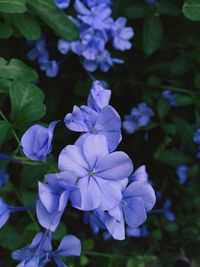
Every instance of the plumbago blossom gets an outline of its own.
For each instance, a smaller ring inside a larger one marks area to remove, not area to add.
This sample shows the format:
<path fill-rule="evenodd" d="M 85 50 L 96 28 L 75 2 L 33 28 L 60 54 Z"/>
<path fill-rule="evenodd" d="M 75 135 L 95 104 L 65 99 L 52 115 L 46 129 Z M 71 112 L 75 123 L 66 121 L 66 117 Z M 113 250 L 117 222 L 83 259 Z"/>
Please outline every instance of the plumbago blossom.
<path fill-rule="evenodd" d="M 98 233 L 100 229 L 104 231 L 103 236 L 105 240 L 112 237 L 117 240 L 121 240 L 125 239 L 126 227 L 129 236 L 139 235 L 138 227 L 146 221 L 148 212 L 153 208 L 156 199 L 154 191 L 148 180 L 148 175 L 144 165 L 140 167 L 133 172 L 133 165 L 131 160 L 127 154 L 122 151 L 115 151 L 121 140 L 121 119 L 117 112 L 109 103 L 111 96 L 111 91 L 104 88 L 103 84 L 99 81 L 95 81 L 92 86 L 87 102 L 87 106 L 74 107 L 72 112 L 66 115 L 64 121 L 67 128 L 81 134 L 77 141 L 72 145 L 67 145 L 61 152 L 58 158 L 58 172 L 45 175 L 45 180 L 42 182 L 38 182 L 38 196 L 36 202 L 36 213 L 38 221 L 42 227 L 46 229 L 45 233 L 40 232 L 33 239 L 32 244 L 14 252 L 12 258 L 20 262 L 17 267 L 27 267 L 34 266 L 43 267 L 52 259 L 58 267 L 62 267 L 66 266 L 62 261 L 61 257 L 66 256 L 80 256 L 81 247 L 79 239 L 72 235 L 64 237 L 59 246 L 56 250 L 52 250 L 52 234 L 57 229 L 63 214 L 66 210 L 69 203 L 74 208 L 84 212 L 84 221 L 91 225 L 93 232 Z M 48 128 L 39 125 L 35 125 L 28 129 L 22 137 L 22 145 L 24 154 L 31 160 L 40 160 L 45 161 L 52 148 L 52 142 L 54 129 L 58 121 L 53 121 Z M 14 207 L 7 205 L 1 198 L 0 205 L 0 226 L 3 226 L 7 221 L 11 212 L 28 209 L 23 207 Z M 145 236 L 145 234 L 141 232 L 139 236 Z"/>
<path fill-rule="evenodd" d="M 125 17 L 121 17 L 115 20 L 111 17 L 111 1 L 87 1 L 75 0 L 74 8 L 77 13 L 77 17 L 72 19 L 72 20 L 78 28 L 80 32 L 80 40 L 73 42 L 68 42 L 61 39 L 58 42 L 58 49 L 62 54 L 66 54 L 71 51 L 79 56 L 83 57 L 83 65 L 86 70 L 90 72 L 95 71 L 98 67 L 102 72 L 107 72 L 114 63 L 119 64 L 123 63 L 123 60 L 117 59 L 112 57 L 110 53 L 106 47 L 109 42 L 112 44 L 113 48 L 119 50 L 124 51 L 132 48 L 132 44 L 130 41 L 134 34 L 132 27 L 126 27 L 127 20 Z"/>
<path fill-rule="evenodd" d="M 71 20 L 79 30 L 80 39 L 76 41 L 71 42 L 61 39 L 57 40 L 57 45 L 58 51 L 63 55 L 67 55 L 70 51 L 82 58 L 82 63 L 85 69 L 90 72 L 93 72 L 99 69 L 103 72 L 107 72 L 115 63 L 120 64 L 124 63 L 123 59 L 113 58 L 108 48 L 111 44 L 113 48 L 117 50 L 123 51 L 131 49 L 132 45 L 131 39 L 134 37 L 134 30 L 130 27 L 126 27 L 127 21 L 126 17 L 120 17 L 115 20 L 111 17 L 112 13 L 111 7 L 112 1 L 108 0 L 102 0 L 104 1 L 96 0 L 93 1 L 89 0 L 75 0 L 73 7 L 76 13 L 76 17 L 70 17 Z M 38 62 L 41 70 L 45 72 L 48 77 L 54 77 L 58 74 L 59 68 L 59 63 L 55 60 L 51 60 L 47 47 L 44 35 L 38 40 L 29 42 L 33 47 L 27 55 L 30 60 Z M 61 9 L 65 9 L 69 7 L 71 1 L 67 0 L 55 0 L 55 4 Z"/>

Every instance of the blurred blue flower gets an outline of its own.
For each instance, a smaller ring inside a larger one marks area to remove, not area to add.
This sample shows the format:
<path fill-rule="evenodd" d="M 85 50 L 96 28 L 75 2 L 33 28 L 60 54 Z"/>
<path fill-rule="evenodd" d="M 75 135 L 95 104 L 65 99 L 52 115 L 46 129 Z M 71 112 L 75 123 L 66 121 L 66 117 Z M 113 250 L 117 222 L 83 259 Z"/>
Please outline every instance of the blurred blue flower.
<path fill-rule="evenodd" d="M 149 5 L 153 5 L 155 2 L 155 0 L 146 0 L 147 4 Z"/>
<path fill-rule="evenodd" d="M 55 0 L 55 3 L 59 8 L 64 9 L 68 8 L 70 4 L 70 0 Z"/>
<path fill-rule="evenodd" d="M 88 107 L 89 107 L 98 112 L 100 112 L 105 106 L 109 105 L 110 100 L 111 96 L 111 90 L 105 89 L 104 85 L 103 83 L 99 81 L 95 81 L 93 84 L 88 97 L 87 103 Z"/>
<path fill-rule="evenodd" d="M 175 216 L 173 212 L 169 209 L 171 209 L 171 201 L 172 200 L 168 199 L 164 202 L 163 211 L 165 216 L 168 221 L 173 221 L 175 220 Z"/>
<path fill-rule="evenodd" d="M 77 207 L 78 208 L 85 211 L 99 208 L 102 210 L 108 210 L 114 208 L 118 204 L 121 199 L 121 185 L 120 181 L 131 174 L 133 167 L 131 160 L 124 152 L 115 152 L 109 153 L 105 136 L 98 134 L 100 135 L 92 135 L 86 138 L 81 146 L 73 145 L 69 145 L 64 148 L 59 156 L 59 169 L 62 171 L 74 171 L 77 176 L 76 184 L 80 190 L 81 196 L 81 206 Z"/>
<path fill-rule="evenodd" d="M 0 188 L 4 187 L 7 183 L 9 179 L 9 174 L 4 170 L 0 169 Z"/>
<path fill-rule="evenodd" d="M 133 29 L 130 27 L 125 27 L 127 20 L 125 17 L 119 17 L 112 25 L 112 30 L 111 30 L 113 38 L 113 45 L 115 49 L 118 49 L 124 51 L 130 49 L 132 46 L 132 42 L 131 44 L 130 40 L 134 35 Z"/>
<path fill-rule="evenodd" d="M 186 182 L 188 178 L 188 174 L 187 176 L 188 170 L 188 166 L 184 165 L 181 165 L 177 167 L 176 172 L 176 173 L 179 178 L 180 185 L 181 184 L 182 184 Z"/>
<path fill-rule="evenodd" d="M 89 8 L 102 4 L 107 5 L 111 5 L 111 0 L 83 0 L 83 3 L 87 5 Z"/>
<path fill-rule="evenodd" d="M 200 129 L 198 129 L 195 133 L 193 139 L 193 140 L 196 144 L 200 144 Z"/>
<path fill-rule="evenodd" d="M 44 127 L 40 125 L 34 125 L 25 132 L 21 139 L 21 142 L 24 154 L 30 159 L 33 160 L 43 161 L 46 160 L 48 154 L 51 152 L 52 148 L 52 142 L 54 129 L 57 124 L 60 121 L 54 121 L 50 123 L 48 128 Z"/>
<path fill-rule="evenodd" d="M 53 232 L 56 230 L 61 218 L 64 211 L 68 203 L 69 198 L 73 204 L 71 205 L 77 206 L 81 206 L 81 198 L 79 190 L 75 185 L 77 179 L 77 175 L 73 172 L 69 171 L 64 171 L 66 172 L 62 172 L 55 174 L 49 174 L 45 176 L 46 184 L 39 182 L 38 186 L 39 188 L 39 197 L 36 205 L 36 209 L 37 217 L 39 222 L 45 229 L 49 229 Z"/>
<path fill-rule="evenodd" d="M 132 109 L 130 115 L 126 115 L 123 122 L 123 127 L 128 134 L 132 134 L 138 130 L 142 127 L 146 126 L 150 121 L 151 118 L 154 114 L 153 110 L 150 107 L 149 108 L 145 102 L 138 104 L 138 106 Z"/>
<path fill-rule="evenodd" d="M 62 260 L 61 257 L 79 256 L 81 252 L 81 247 L 80 240 L 76 237 L 72 235 L 65 236 L 62 240 L 58 248 L 54 251 L 52 251 L 51 236 L 50 231 L 46 231 L 45 234 L 41 233 L 41 232 L 37 234 L 33 239 L 32 243 L 30 245 L 16 251 L 12 253 L 12 258 L 21 262 L 16 266 L 25 267 L 43 267 L 50 262 L 52 257 L 58 267 L 62 267 L 66 266 Z"/>
<path fill-rule="evenodd" d="M 177 94 L 175 94 L 169 90 L 166 90 L 162 92 L 162 96 L 167 99 L 168 99 L 169 102 L 171 107 L 173 107 L 177 106 L 175 98 Z"/>
<path fill-rule="evenodd" d="M 104 224 L 103 219 L 104 217 L 102 213 L 97 209 L 98 210 L 88 211 L 84 212 L 83 221 L 87 224 L 89 224 L 91 228 L 93 233 L 96 234 L 100 231 L 98 230 L 106 230 L 106 228 Z"/>
<path fill-rule="evenodd" d="M 137 238 L 142 237 L 147 237 L 149 234 L 149 232 L 147 228 L 145 227 L 136 228 L 132 228 L 128 226 L 126 229 L 126 232 L 127 236 L 132 237 L 139 237 Z"/>

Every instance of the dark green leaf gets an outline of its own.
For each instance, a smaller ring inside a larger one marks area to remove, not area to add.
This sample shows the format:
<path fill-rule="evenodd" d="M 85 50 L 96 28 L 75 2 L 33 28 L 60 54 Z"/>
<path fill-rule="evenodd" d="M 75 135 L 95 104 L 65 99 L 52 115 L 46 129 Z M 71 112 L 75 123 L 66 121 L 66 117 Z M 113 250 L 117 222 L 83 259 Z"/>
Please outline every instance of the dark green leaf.
<path fill-rule="evenodd" d="M 10 13 L 24 13 L 26 10 L 26 4 L 25 0 L 0 0 L 0 10 L 1 12 Z"/>
<path fill-rule="evenodd" d="M 141 1 L 131 1 L 133 2 L 129 4 L 125 7 L 124 12 L 127 17 L 131 19 L 145 17 L 148 13 L 149 15 L 150 10 L 148 6 L 145 2 Z"/>
<path fill-rule="evenodd" d="M 168 123 L 164 123 L 160 125 L 163 131 L 167 134 L 169 134 L 173 136 L 176 134 L 176 126 L 172 124 Z"/>
<path fill-rule="evenodd" d="M 16 80 L 14 79 L 21 79 L 25 81 L 33 81 L 38 79 L 38 76 L 35 70 L 34 70 L 17 59 L 12 59 L 7 65 L 4 61 L 4 64 L 0 64 L 0 78 L 4 78 Z"/>
<path fill-rule="evenodd" d="M 191 96 L 183 95 L 176 95 L 175 97 L 175 101 L 178 106 L 184 106 L 193 104 L 193 98 Z"/>
<path fill-rule="evenodd" d="M 146 17 L 144 21 L 143 38 L 143 47 L 145 54 L 150 55 L 152 55 L 160 46 L 163 36 L 163 27 L 159 17 L 156 15 L 152 15 L 147 17 Z"/>
<path fill-rule="evenodd" d="M 164 15 L 173 16 L 177 16 L 181 13 L 181 9 L 172 2 L 168 0 L 163 0 L 159 2 L 158 1 L 157 8 L 157 12 Z"/>
<path fill-rule="evenodd" d="M 193 143 L 194 130 L 191 124 L 190 124 L 185 120 L 180 117 L 176 116 L 173 116 L 172 120 L 177 129 L 177 133 L 181 139 L 184 145 L 185 144 L 193 153 L 196 150 L 194 142 Z"/>
<path fill-rule="evenodd" d="M 170 71 L 171 75 L 175 76 L 179 76 L 184 74 L 188 72 L 188 71 L 191 67 L 192 66 L 190 61 L 187 55 L 186 54 L 182 54 L 176 58 L 171 64 L 171 66 Z"/>
<path fill-rule="evenodd" d="M 43 105 L 44 96 L 43 92 L 36 86 L 32 84 L 20 82 L 14 82 L 10 89 L 11 109 L 12 113 L 11 111 L 12 118 L 15 123 L 16 124 L 20 124 L 20 125 L 28 122 L 32 122 L 37 120 L 44 116 L 45 114 L 46 109 L 44 103 Z"/>
<path fill-rule="evenodd" d="M 14 22 L 19 31 L 23 36 L 29 40 L 35 40 L 39 39 L 41 35 L 41 31 L 40 26 L 38 22 L 32 15 L 28 14 L 15 14 L 14 16 L 13 14 L 14 20 Z"/>
<path fill-rule="evenodd" d="M 78 39 L 79 33 L 78 35 L 78 30 L 74 24 L 67 16 L 64 11 L 60 10 L 55 4 L 54 0 L 27 0 L 27 3 L 30 7 L 33 12 L 38 16 L 46 23 L 47 23 L 49 27 L 53 29 L 56 34 L 66 40 L 73 41 L 77 39 Z"/>
<path fill-rule="evenodd" d="M 157 160 L 169 165 L 176 166 L 184 164 L 188 164 L 188 163 L 192 162 L 192 158 L 188 155 L 184 154 L 180 151 L 176 150 L 166 150 L 164 151 L 160 151 L 155 154 L 155 157 Z"/>
<path fill-rule="evenodd" d="M 13 31 L 12 30 L 8 25 L 4 23 L 0 23 L 0 38 L 3 39 L 9 38 L 12 34 Z"/>
<path fill-rule="evenodd" d="M 187 18 L 192 20 L 195 21 L 200 21 L 200 0 L 185 0 L 182 11 L 183 11 L 183 13 Z"/>
<path fill-rule="evenodd" d="M 4 93 L 8 94 L 9 92 L 10 87 L 11 85 L 11 81 L 6 79 L 0 79 L 0 94 L 3 93 Z"/>
<path fill-rule="evenodd" d="M 0 121 L 0 146 L 1 146 L 5 139 L 7 135 L 9 130 L 10 130 L 11 126 L 8 122 L 4 121 Z"/>
<path fill-rule="evenodd" d="M 163 120 L 166 115 L 167 115 L 170 110 L 170 104 L 168 100 L 162 97 L 158 99 L 157 104 L 157 109 L 158 115 L 161 120 Z"/>

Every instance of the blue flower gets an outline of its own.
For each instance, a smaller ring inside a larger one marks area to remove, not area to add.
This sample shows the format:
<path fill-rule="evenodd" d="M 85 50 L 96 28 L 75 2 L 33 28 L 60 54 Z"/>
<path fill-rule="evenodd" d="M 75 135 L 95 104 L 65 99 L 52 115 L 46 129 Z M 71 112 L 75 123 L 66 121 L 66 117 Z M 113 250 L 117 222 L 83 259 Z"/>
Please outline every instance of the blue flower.
<path fill-rule="evenodd" d="M 129 178 L 129 182 L 137 181 L 148 182 L 148 175 L 146 171 L 146 167 L 147 166 L 143 165 L 139 167 L 134 171 L 134 172 Z"/>
<path fill-rule="evenodd" d="M 193 139 L 194 142 L 199 145 L 200 143 L 200 129 L 198 129 L 195 133 Z"/>
<path fill-rule="evenodd" d="M 177 106 L 175 98 L 177 94 L 175 94 L 169 90 L 165 90 L 162 92 L 162 96 L 167 99 L 168 99 L 168 100 L 170 104 L 170 106 L 174 107 Z"/>
<path fill-rule="evenodd" d="M 65 9 L 69 7 L 70 3 L 70 0 L 55 0 L 55 4 L 61 9 Z"/>
<path fill-rule="evenodd" d="M 52 77 L 52 78 L 57 76 L 59 69 L 59 64 L 54 60 L 49 60 L 49 59 L 45 57 L 41 57 L 38 62 L 39 62 L 41 70 L 45 71 L 45 72 L 48 77 Z"/>
<path fill-rule="evenodd" d="M 106 90 L 104 87 L 103 83 L 99 81 L 95 81 L 92 86 L 90 93 L 88 97 L 87 103 L 88 107 L 89 107 L 98 112 L 100 112 L 105 106 L 109 105 L 110 100 L 111 96 L 111 90 Z"/>
<path fill-rule="evenodd" d="M 155 0 L 146 0 L 147 4 L 149 5 L 153 5 L 155 2 Z"/>
<path fill-rule="evenodd" d="M 112 30 L 111 30 L 113 38 L 113 44 L 114 48 L 124 51 L 129 49 L 132 47 L 132 43 L 129 41 L 134 35 L 133 29 L 130 27 L 125 27 L 126 23 L 127 23 L 127 19 L 123 17 L 119 17 L 112 25 Z"/>
<path fill-rule="evenodd" d="M 101 30 L 109 28 L 111 24 L 111 20 L 110 15 L 111 17 L 111 11 L 110 7 L 104 4 L 102 4 L 95 6 L 91 7 L 90 9 L 79 0 L 75 0 L 74 8 L 79 15 L 77 17 L 84 23 L 92 27 L 92 28 Z"/>
<path fill-rule="evenodd" d="M 36 211 L 38 220 L 41 225 L 48 230 L 55 231 L 60 221 L 62 215 L 68 203 L 68 200 L 70 200 L 74 206 L 81 206 L 81 199 L 79 189 L 74 185 L 77 179 L 77 175 L 70 171 L 64 171 L 66 172 L 61 172 L 57 174 L 49 174 L 45 176 L 46 184 L 39 183 L 39 198 L 36 205 Z"/>
<path fill-rule="evenodd" d="M 100 231 L 98 230 L 106 230 L 105 224 L 104 224 L 103 220 L 104 216 L 102 217 L 103 214 L 97 209 L 98 210 L 88 211 L 84 212 L 84 216 L 83 219 L 85 223 L 89 224 L 91 228 L 93 233 L 96 234 Z"/>
<path fill-rule="evenodd" d="M 70 145 L 66 146 L 62 151 L 59 157 L 59 169 L 62 171 L 74 171 L 77 175 L 76 185 L 79 187 L 81 195 L 81 206 L 77 207 L 78 208 L 85 211 L 99 208 L 102 210 L 108 210 L 114 208 L 118 204 L 121 199 L 121 180 L 129 176 L 132 171 L 133 167 L 131 160 L 124 152 L 115 152 L 109 153 L 105 136 L 98 134 L 100 135 L 91 135 L 83 142 L 82 146 Z"/>
<path fill-rule="evenodd" d="M 64 120 L 66 127 L 73 131 L 85 133 L 76 141 L 76 145 L 81 145 L 89 135 L 98 135 L 100 134 L 105 136 L 107 140 L 109 151 L 113 151 L 117 147 L 121 140 L 121 120 L 119 115 L 114 108 L 108 105 L 110 98 L 111 93 L 110 90 L 105 90 L 100 82 L 96 80 L 93 84 L 90 94 L 88 98 L 88 106 L 82 106 L 80 107 L 74 106 L 72 113 L 67 114 Z"/>
<path fill-rule="evenodd" d="M 164 202 L 163 211 L 165 216 L 168 221 L 173 221 L 175 220 L 175 216 L 173 212 L 171 212 L 171 201 L 172 200 L 168 199 Z"/>
<path fill-rule="evenodd" d="M 38 60 L 41 57 L 45 55 L 48 55 L 48 52 L 46 48 L 45 39 L 43 35 L 39 40 L 35 41 L 28 42 L 31 44 L 29 45 L 35 45 L 35 46 L 32 50 L 31 49 L 27 55 L 28 58 L 32 61 Z"/>
<path fill-rule="evenodd" d="M 1 228 L 5 225 L 8 220 L 10 216 L 11 210 L 10 206 L 1 198 L 0 199 L 0 228 Z"/>
<path fill-rule="evenodd" d="M 4 187 L 7 183 L 9 179 L 9 174 L 4 170 L 0 170 L 0 188 Z"/>
<path fill-rule="evenodd" d="M 146 227 L 134 228 L 132 228 L 128 226 L 126 229 L 126 232 L 127 236 L 132 237 L 147 237 L 149 234 L 149 232 Z"/>
<path fill-rule="evenodd" d="M 79 256 L 81 252 L 81 247 L 80 240 L 76 237 L 72 235 L 65 236 L 62 240 L 58 248 L 54 251 L 52 251 L 51 237 L 51 233 L 48 231 L 46 231 L 45 234 L 41 233 L 41 232 L 37 234 L 33 239 L 32 243 L 30 245 L 18 250 L 12 253 L 12 258 L 21 262 L 16 266 L 25 267 L 44 267 L 52 258 L 58 267 L 62 267 L 66 266 L 62 261 L 61 257 L 66 256 L 66 257 L 75 256 Z"/>
<path fill-rule="evenodd" d="M 48 128 L 46 128 L 40 125 L 34 125 L 26 131 L 22 137 L 21 142 L 24 154 L 30 159 L 33 160 L 43 161 L 46 160 L 48 154 L 51 152 L 52 148 L 52 142 L 54 129 L 58 121 L 55 121 L 51 122 Z"/>
<path fill-rule="evenodd" d="M 84 4 L 86 4 L 89 8 L 102 4 L 107 5 L 111 5 L 111 0 L 83 0 Z"/>
<path fill-rule="evenodd" d="M 146 103 L 139 103 L 138 106 L 132 109 L 130 115 L 126 115 L 123 122 L 123 127 L 128 134 L 131 134 L 138 130 L 142 127 L 146 126 L 150 121 L 151 118 L 154 114 L 153 110 L 149 107 L 148 107 Z"/>
<path fill-rule="evenodd" d="M 179 178 L 180 185 L 181 184 L 182 184 L 186 182 L 188 178 L 187 174 L 188 172 L 188 166 L 184 165 L 181 165 L 177 167 L 176 172 L 176 173 Z"/>

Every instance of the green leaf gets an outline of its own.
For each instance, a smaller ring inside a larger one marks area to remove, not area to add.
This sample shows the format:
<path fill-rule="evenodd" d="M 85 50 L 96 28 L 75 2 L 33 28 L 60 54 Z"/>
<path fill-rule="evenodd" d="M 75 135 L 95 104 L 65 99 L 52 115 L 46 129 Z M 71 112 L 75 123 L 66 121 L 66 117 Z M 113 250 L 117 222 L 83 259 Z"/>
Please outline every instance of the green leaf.
<path fill-rule="evenodd" d="M 168 0 L 163 0 L 157 3 L 157 12 L 164 15 L 172 16 L 176 16 L 180 15 L 181 11 L 181 9 L 172 2 Z"/>
<path fill-rule="evenodd" d="M 28 14 L 15 14 L 14 16 L 13 14 L 14 20 L 14 22 L 17 28 L 22 35 L 29 40 L 35 40 L 39 39 L 41 35 L 41 31 L 40 26 L 37 20 L 32 15 Z"/>
<path fill-rule="evenodd" d="M 8 122 L 4 121 L 1 120 L 0 123 L 0 146 L 2 145 L 11 127 L 11 126 Z"/>
<path fill-rule="evenodd" d="M 200 0 L 186 0 L 184 3 L 183 8 L 182 10 L 184 15 L 189 19 L 195 21 L 200 21 Z"/>
<path fill-rule="evenodd" d="M 146 55 L 152 55 L 160 46 L 163 36 L 163 27 L 159 17 L 156 15 L 150 15 L 152 16 L 147 16 L 144 21 L 143 36 L 143 48 Z"/>
<path fill-rule="evenodd" d="M 11 85 L 11 81 L 7 79 L 0 79 L 0 94 L 3 93 L 8 94 L 9 92 L 10 87 Z"/>
<path fill-rule="evenodd" d="M 4 61 L 4 64 L 0 64 L 0 78 L 4 78 L 16 80 L 14 79 L 21 79 L 25 81 L 33 81 L 38 79 L 38 76 L 35 70 L 34 70 L 17 59 L 12 59 L 7 65 Z"/>
<path fill-rule="evenodd" d="M 190 70 L 192 66 L 189 58 L 187 54 L 184 53 L 180 55 L 172 62 L 171 61 L 171 66 L 170 71 L 171 75 L 176 76 L 180 76 L 186 73 Z"/>
<path fill-rule="evenodd" d="M 180 151 L 173 149 L 174 150 L 170 150 L 160 151 L 158 152 L 154 155 L 157 160 L 169 165 L 176 166 L 184 164 L 187 164 L 192 162 L 192 158 L 189 156 L 185 154 L 184 154 Z"/>
<path fill-rule="evenodd" d="M 158 115 L 161 120 L 163 120 L 166 115 L 167 115 L 170 110 L 170 104 L 168 100 L 162 97 L 163 98 L 159 98 L 157 102 L 157 109 Z"/>
<path fill-rule="evenodd" d="M 59 37 L 61 37 L 66 40 L 71 41 L 77 40 L 79 36 L 79 33 L 77 28 L 74 24 L 67 16 L 64 11 L 61 10 L 55 5 L 54 0 L 27 0 L 27 4 L 30 6 L 31 10 L 45 22 Z"/>
<path fill-rule="evenodd" d="M 25 0 L 0 0 L 0 12 L 11 13 L 24 13 L 26 10 L 26 4 Z"/>
<path fill-rule="evenodd" d="M 196 150 L 196 149 L 195 145 L 193 141 L 194 131 L 193 127 L 186 121 L 180 117 L 176 116 L 174 116 L 173 115 L 172 120 L 177 129 L 177 133 L 178 135 L 181 139 L 184 145 L 185 144 L 190 150 L 190 151 L 194 153 Z"/>
<path fill-rule="evenodd" d="M 11 115 L 13 120 L 17 125 L 35 121 L 39 119 L 45 115 L 45 113 L 46 109 L 44 103 L 43 105 L 44 96 L 43 92 L 36 86 L 32 84 L 20 82 L 19 83 L 18 81 L 13 83 L 10 89 L 11 109 Z"/>
<path fill-rule="evenodd" d="M 148 6 L 145 2 L 141 1 L 135 1 L 127 5 L 126 6 L 124 10 L 124 12 L 126 16 L 127 17 L 131 19 L 140 18 L 144 17 L 149 14 L 150 10 Z"/>
<path fill-rule="evenodd" d="M 8 25 L 4 23 L 0 23 L 0 38 L 3 39 L 9 38 L 12 34 L 13 31 L 12 30 Z"/>
<path fill-rule="evenodd" d="M 176 133 L 176 126 L 172 124 L 168 123 L 163 123 L 160 125 L 162 130 L 167 134 L 174 136 Z"/>
<path fill-rule="evenodd" d="M 191 96 L 183 95 L 176 95 L 175 98 L 175 103 L 179 106 L 184 106 L 193 104 L 193 98 Z"/>

